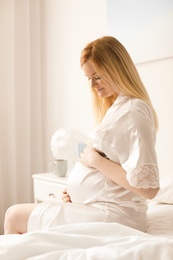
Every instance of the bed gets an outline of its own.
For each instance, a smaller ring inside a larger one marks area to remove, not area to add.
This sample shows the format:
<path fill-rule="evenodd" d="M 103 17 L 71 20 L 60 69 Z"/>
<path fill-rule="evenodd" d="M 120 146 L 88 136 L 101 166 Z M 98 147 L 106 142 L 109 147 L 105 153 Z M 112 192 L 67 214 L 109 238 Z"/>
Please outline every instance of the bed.
<path fill-rule="evenodd" d="M 136 260 L 154 259 L 161 260 L 173 260 L 173 194 L 172 190 L 173 184 L 173 173 L 165 178 L 161 183 L 161 189 L 155 199 L 151 201 L 148 201 L 148 225 L 147 234 L 128 227 L 115 223 L 92 223 L 72 224 L 64 226 L 55 227 L 45 231 L 41 231 L 33 232 L 22 235 L 4 235 L 0 236 L 0 260 L 7 260 L 41 259 L 76 260 L 114 260 L 112 259 L 125 260 L 129 259 Z"/>

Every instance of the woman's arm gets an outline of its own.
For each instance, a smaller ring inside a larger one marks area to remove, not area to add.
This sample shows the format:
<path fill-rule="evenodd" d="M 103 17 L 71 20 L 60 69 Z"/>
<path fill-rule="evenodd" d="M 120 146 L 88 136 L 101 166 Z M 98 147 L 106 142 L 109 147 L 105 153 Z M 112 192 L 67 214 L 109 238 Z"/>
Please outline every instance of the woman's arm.
<path fill-rule="evenodd" d="M 126 171 L 119 165 L 110 160 L 107 159 L 100 155 L 96 150 L 89 146 L 87 147 L 86 147 L 81 155 L 81 159 L 80 160 L 85 166 L 92 167 L 97 169 L 104 175 L 122 187 L 135 193 L 142 196 L 146 197 L 147 199 L 151 199 L 155 197 L 159 189 L 160 188 L 146 188 L 148 189 L 142 188 L 136 188 L 130 185 L 126 178 Z"/>

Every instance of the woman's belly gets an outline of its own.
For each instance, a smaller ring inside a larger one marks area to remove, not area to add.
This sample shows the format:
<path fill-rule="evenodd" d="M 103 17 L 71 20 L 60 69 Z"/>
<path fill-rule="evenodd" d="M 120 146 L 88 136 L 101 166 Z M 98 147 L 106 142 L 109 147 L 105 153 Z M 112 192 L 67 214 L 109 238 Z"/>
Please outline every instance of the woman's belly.
<path fill-rule="evenodd" d="M 101 174 L 98 170 L 84 166 L 82 163 L 78 162 L 74 167 L 71 172 L 68 178 L 67 189 L 67 191 L 71 198 L 72 202 L 78 203 L 82 203 L 84 204 L 99 201 L 101 201 L 105 190 L 106 184 L 106 179 L 103 174 Z"/>

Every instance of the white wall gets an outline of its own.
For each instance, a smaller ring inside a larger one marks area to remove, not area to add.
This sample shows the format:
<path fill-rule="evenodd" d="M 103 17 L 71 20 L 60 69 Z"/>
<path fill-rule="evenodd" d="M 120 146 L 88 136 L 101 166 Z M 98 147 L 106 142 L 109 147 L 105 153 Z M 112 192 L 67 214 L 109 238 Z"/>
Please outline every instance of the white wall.
<path fill-rule="evenodd" d="M 44 103 L 43 107 L 44 119 L 43 126 L 44 134 L 43 132 L 44 153 L 45 171 L 48 170 L 48 164 L 52 157 L 50 150 L 50 139 L 55 130 L 61 127 L 76 128 L 87 132 L 93 123 L 92 112 L 92 108 L 90 92 L 87 82 L 80 67 L 80 52 L 88 42 L 105 35 L 107 29 L 106 8 L 106 0 L 75 0 L 71 1 L 67 0 L 43 0 L 41 3 L 42 7 L 41 14 L 41 18 L 42 30 L 41 34 L 42 46 L 42 51 L 47 54 L 46 58 L 43 62 L 42 73 L 42 79 L 43 97 Z"/>
<path fill-rule="evenodd" d="M 107 15 L 108 23 L 108 31 L 113 34 L 125 45 L 129 52 L 135 63 L 139 63 L 151 60 L 173 56 L 173 13 L 173 0 L 147 0 L 143 1 L 135 0 L 107 0 L 108 16 Z"/>

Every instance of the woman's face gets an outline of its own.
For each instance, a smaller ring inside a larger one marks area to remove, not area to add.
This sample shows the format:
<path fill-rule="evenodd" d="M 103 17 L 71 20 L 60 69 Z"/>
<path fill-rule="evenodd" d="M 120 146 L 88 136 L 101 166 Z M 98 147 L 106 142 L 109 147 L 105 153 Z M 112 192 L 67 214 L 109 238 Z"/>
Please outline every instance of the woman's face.
<path fill-rule="evenodd" d="M 88 61 L 83 64 L 82 67 L 83 70 L 85 74 L 88 79 L 90 86 L 96 90 L 98 94 L 98 96 L 104 98 L 108 97 L 113 96 L 116 98 L 117 98 L 118 94 L 111 86 L 104 81 L 102 80 L 101 76 L 97 74 L 91 61 L 88 60 Z"/>

